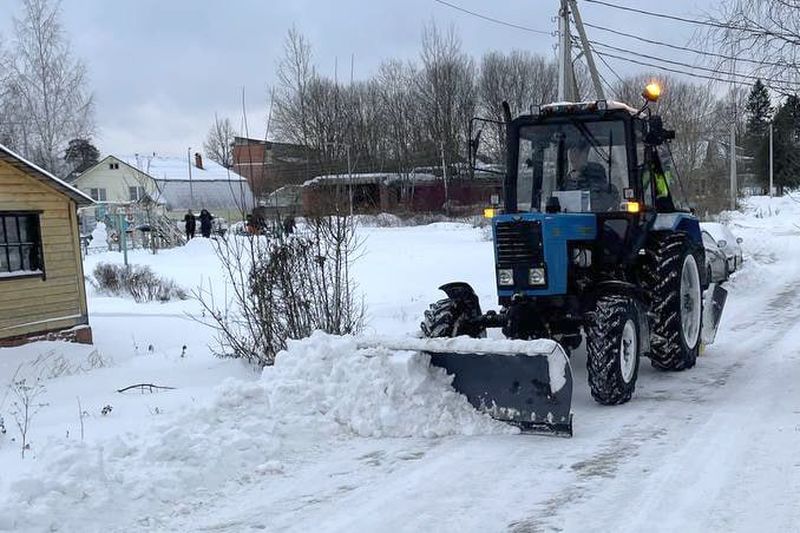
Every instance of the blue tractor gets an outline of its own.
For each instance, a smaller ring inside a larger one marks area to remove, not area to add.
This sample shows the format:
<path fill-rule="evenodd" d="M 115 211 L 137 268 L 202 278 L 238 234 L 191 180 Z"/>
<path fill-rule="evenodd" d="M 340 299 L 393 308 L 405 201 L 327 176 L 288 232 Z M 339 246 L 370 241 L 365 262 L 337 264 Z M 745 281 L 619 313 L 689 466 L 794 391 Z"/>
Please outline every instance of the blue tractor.
<path fill-rule="evenodd" d="M 470 337 L 477 341 L 445 344 L 428 350 L 432 363 L 454 375 L 453 386 L 478 407 L 527 431 L 572 435 L 572 373 L 567 356 L 584 342 L 590 393 L 599 404 L 623 404 L 633 397 L 641 357 L 648 357 L 655 368 L 678 372 L 694 367 L 702 343 L 712 343 L 726 297 L 725 290 L 708 280 L 699 222 L 682 199 L 668 144 L 675 134 L 664 128 L 661 118 L 651 112 L 646 102 L 656 100 L 658 87 L 648 85 L 642 109 L 611 101 L 549 104 L 512 120 L 507 104 L 505 127 L 507 161 L 504 182 L 504 206 L 492 216 L 497 294 L 501 309 L 484 313 L 471 286 L 457 281 L 441 287 L 447 297 L 431 305 L 420 327 L 425 338 Z M 508 341 L 482 340 L 488 328 L 500 328 Z"/>

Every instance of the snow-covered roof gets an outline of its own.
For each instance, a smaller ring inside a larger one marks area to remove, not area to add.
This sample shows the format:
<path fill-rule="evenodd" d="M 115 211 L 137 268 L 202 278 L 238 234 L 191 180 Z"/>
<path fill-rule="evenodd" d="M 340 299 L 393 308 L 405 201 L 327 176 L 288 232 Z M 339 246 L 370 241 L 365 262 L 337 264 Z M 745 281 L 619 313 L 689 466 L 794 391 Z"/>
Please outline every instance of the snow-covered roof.
<path fill-rule="evenodd" d="M 164 181 L 189 181 L 189 174 L 190 160 L 186 155 L 176 156 L 157 154 L 137 154 L 118 157 L 121 161 L 140 170 L 154 179 Z M 195 156 L 191 155 L 191 178 L 192 182 L 205 181 L 247 181 L 233 170 L 228 169 L 206 157 L 202 158 L 202 168 L 198 168 L 195 164 Z"/>
<path fill-rule="evenodd" d="M 166 205 L 167 209 L 171 211 L 181 211 L 189 208 L 200 209 L 204 208 L 210 211 L 229 210 L 251 211 L 255 205 L 255 200 L 248 183 L 244 180 L 223 181 L 219 180 L 204 180 L 194 181 L 194 176 L 192 182 L 179 180 L 154 180 L 159 190 L 158 202 Z"/>
<path fill-rule="evenodd" d="M 330 184 L 342 184 L 346 185 L 351 184 L 357 185 L 366 184 L 374 184 L 389 183 L 405 179 L 415 182 L 427 182 L 439 180 L 440 178 L 432 174 L 426 173 L 413 173 L 405 175 L 397 173 L 356 173 L 352 174 L 337 174 L 317 176 L 303 183 L 304 187 L 317 185 Z"/>
<path fill-rule="evenodd" d="M 0 143 L 0 159 L 6 162 L 28 174 L 32 174 L 37 179 L 50 185 L 60 192 L 76 201 L 77 204 L 82 206 L 94 204 L 92 198 L 66 182 L 24 158 Z"/>
<path fill-rule="evenodd" d="M 555 102 L 541 106 L 541 110 L 559 110 L 559 108 L 565 108 L 568 106 L 587 107 L 600 104 L 602 107 L 602 102 L 605 102 L 605 108 L 608 110 L 624 110 L 633 115 L 637 115 L 640 111 L 622 102 L 611 100 L 590 100 L 592 101 L 570 102 L 565 101 L 561 102 Z"/>

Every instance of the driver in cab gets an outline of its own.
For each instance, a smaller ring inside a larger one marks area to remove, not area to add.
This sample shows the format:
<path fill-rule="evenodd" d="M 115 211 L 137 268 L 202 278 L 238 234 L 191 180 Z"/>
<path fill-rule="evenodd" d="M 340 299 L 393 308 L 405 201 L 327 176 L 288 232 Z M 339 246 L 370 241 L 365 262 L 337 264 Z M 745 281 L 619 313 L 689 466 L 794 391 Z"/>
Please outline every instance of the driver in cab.
<path fill-rule="evenodd" d="M 619 197 L 618 190 L 614 185 L 610 184 L 604 166 L 588 160 L 590 145 L 584 140 L 580 140 L 568 150 L 569 171 L 565 177 L 563 190 L 568 191 L 576 190 L 589 191 L 592 211 L 611 211 L 619 208 Z"/>

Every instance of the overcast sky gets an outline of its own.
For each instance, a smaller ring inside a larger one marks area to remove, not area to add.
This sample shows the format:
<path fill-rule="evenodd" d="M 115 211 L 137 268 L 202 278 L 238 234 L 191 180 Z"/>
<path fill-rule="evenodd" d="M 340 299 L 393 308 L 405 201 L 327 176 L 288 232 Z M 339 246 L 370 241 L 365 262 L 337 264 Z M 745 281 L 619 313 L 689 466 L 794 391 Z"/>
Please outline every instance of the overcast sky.
<path fill-rule="evenodd" d="M 339 77 L 349 78 L 350 57 L 353 53 L 356 79 L 369 77 L 383 60 L 390 58 L 414 59 L 418 54 L 422 25 L 432 20 L 445 27 L 452 24 L 460 34 L 466 51 L 477 58 L 487 50 L 525 49 L 554 57 L 555 36 L 534 34 L 497 25 L 428 0 L 62 0 L 63 23 L 71 39 L 74 53 L 87 63 L 97 104 L 98 146 L 102 153 L 184 153 L 187 147 L 199 148 L 216 112 L 230 117 L 239 128 L 242 119 L 241 92 L 245 87 L 250 136 L 264 138 L 268 93 L 287 30 L 294 25 L 311 40 L 318 71 L 332 75 L 338 57 Z M 558 0 L 447 0 L 471 11 L 544 31 L 555 31 Z M 679 44 L 690 41 L 694 26 L 622 12 L 581 2 L 583 20 Z M 699 0 L 672 0 L 664 3 L 640 0 L 613 0 L 617 3 L 683 15 L 695 15 L 712 10 L 715 2 Z M 692 54 L 672 53 L 589 29 L 590 37 L 644 52 L 656 52 L 677 60 L 694 61 Z M 20 10 L 18 0 L 0 1 L 0 33 L 8 42 L 12 31 L 11 17 Z M 636 71 L 636 67 L 612 62 L 614 69 L 622 75 Z M 614 77 L 602 67 L 607 78 Z"/>

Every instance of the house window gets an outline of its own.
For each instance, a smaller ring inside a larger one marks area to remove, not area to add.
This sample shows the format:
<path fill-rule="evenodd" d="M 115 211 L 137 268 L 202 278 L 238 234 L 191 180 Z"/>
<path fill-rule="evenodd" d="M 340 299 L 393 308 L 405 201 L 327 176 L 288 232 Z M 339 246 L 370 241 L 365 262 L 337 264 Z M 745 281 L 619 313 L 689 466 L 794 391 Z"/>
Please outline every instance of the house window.
<path fill-rule="evenodd" d="M 90 195 L 93 200 L 103 202 L 107 201 L 107 196 L 105 188 L 90 188 Z"/>
<path fill-rule="evenodd" d="M 144 200 L 147 196 L 147 194 L 144 187 L 140 186 L 129 186 L 129 198 L 131 202 L 138 202 Z"/>
<path fill-rule="evenodd" d="M 109 168 L 110 170 L 114 170 L 119 169 L 119 163 L 114 162 L 110 162 L 112 163 L 109 163 Z"/>
<path fill-rule="evenodd" d="M 39 215 L 34 213 L 6 213 L 0 212 L 0 278 L 14 276 L 43 274 L 42 249 L 39 221 Z"/>

